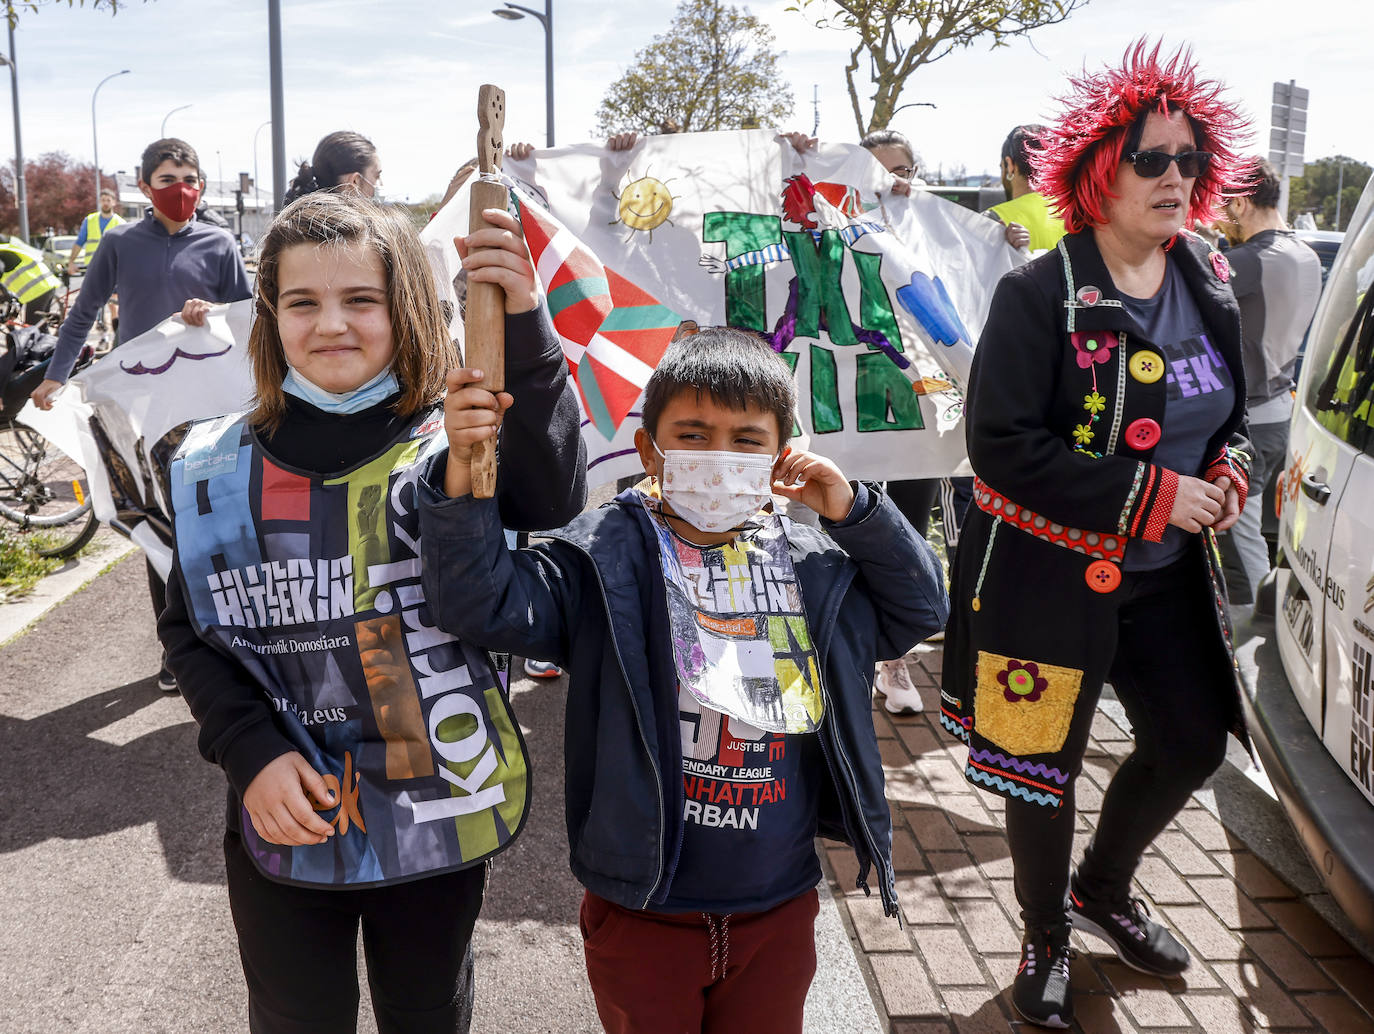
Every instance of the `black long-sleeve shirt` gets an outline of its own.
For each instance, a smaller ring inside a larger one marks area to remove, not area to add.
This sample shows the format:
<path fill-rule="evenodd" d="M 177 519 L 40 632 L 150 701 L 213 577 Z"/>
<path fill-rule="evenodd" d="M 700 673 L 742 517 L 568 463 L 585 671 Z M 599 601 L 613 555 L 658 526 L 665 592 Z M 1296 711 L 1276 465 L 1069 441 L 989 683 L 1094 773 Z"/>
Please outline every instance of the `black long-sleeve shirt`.
<path fill-rule="evenodd" d="M 497 500 L 504 525 L 517 530 L 544 530 L 564 524 L 582 511 L 586 499 L 585 452 L 579 431 L 579 412 L 557 336 L 542 309 L 506 318 L 507 389 L 516 400 L 502 422 Z M 167 653 L 167 661 L 201 729 L 198 744 L 203 757 L 224 767 L 231 789 L 229 812 L 231 826 L 237 824 L 238 799 L 260 771 L 275 758 L 296 749 L 275 724 L 272 706 L 242 666 L 196 635 L 177 570 L 167 583 L 167 604 L 158 622 L 159 636 Z M 323 474 L 345 471 L 383 450 L 415 416 L 391 411 L 390 400 L 350 415 L 330 415 L 288 394 L 286 416 L 276 432 L 263 440 L 268 452 L 291 466 Z"/>

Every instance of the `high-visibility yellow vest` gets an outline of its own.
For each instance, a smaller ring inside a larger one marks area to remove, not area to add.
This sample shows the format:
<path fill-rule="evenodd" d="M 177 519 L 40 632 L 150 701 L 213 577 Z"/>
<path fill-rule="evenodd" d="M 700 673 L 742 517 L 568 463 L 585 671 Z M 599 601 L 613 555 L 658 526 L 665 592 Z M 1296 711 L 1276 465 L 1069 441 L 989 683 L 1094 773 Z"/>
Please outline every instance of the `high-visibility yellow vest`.
<path fill-rule="evenodd" d="M 116 213 L 111 214 L 103 231 L 100 225 L 100 212 L 93 212 L 85 218 L 86 239 L 82 253 L 83 259 L 88 265 L 100 243 L 103 232 L 123 223 L 124 219 Z"/>
<path fill-rule="evenodd" d="M 1036 252 L 1052 249 L 1066 232 L 1063 222 L 1051 212 L 1047 200 L 1039 192 L 1030 192 L 1019 197 L 990 207 L 988 211 L 995 214 L 1004 224 L 1017 223 L 1026 227 L 1030 234 L 1030 250 Z"/>
<path fill-rule="evenodd" d="M 36 250 L 23 245 L 12 238 L 7 242 L 0 242 L 0 253 L 19 258 L 19 264 L 0 275 L 0 286 L 22 304 L 26 304 L 37 299 L 46 293 L 63 287 L 61 281 L 47 267 Z"/>

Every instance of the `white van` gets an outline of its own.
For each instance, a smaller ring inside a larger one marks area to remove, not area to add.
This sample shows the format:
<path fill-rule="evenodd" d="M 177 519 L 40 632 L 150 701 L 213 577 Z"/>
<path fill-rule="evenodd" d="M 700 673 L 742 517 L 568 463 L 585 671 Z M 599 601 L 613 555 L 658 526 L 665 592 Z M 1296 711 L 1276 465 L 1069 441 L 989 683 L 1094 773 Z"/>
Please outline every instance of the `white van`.
<path fill-rule="evenodd" d="M 1316 868 L 1336 902 L 1366 936 L 1374 937 L 1374 328 L 1374 182 L 1370 180 L 1334 264 L 1312 326 L 1297 393 L 1287 460 L 1276 492 L 1280 526 L 1273 640 L 1277 642 L 1281 671 L 1270 650 L 1258 653 L 1259 673 L 1247 702 L 1247 719 L 1261 761 Z"/>

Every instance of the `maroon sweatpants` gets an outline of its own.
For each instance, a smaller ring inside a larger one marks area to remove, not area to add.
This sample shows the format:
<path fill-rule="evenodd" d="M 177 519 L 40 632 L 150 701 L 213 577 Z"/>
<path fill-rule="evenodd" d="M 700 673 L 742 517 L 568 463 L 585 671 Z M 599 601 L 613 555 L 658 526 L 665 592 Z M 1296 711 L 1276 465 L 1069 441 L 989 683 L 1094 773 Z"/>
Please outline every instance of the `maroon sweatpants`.
<path fill-rule="evenodd" d="M 626 909 L 588 892 L 584 894 L 580 917 L 588 975 L 606 1034 L 738 1034 L 749 1031 L 776 1034 L 801 1034 L 805 999 L 816 969 L 814 921 L 820 907 L 816 891 L 808 891 L 765 912 L 718 915 L 702 913 L 674 915 Z"/>

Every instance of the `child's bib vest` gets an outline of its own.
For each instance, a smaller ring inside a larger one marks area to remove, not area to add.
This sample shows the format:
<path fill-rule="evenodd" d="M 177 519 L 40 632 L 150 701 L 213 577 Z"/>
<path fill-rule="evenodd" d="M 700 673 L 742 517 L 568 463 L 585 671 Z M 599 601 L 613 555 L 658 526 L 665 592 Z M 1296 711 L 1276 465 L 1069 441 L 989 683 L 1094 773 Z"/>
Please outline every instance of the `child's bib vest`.
<path fill-rule="evenodd" d="M 518 833 L 528 810 L 528 769 L 523 740 L 488 654 L 435 627 L 422 587 L 416 482 L 424 460 L 445 446 L 440 409 L 418 413 L 407 433 L 371 459 L 346 473 L 328 477 L 283 467 L 266 453 L 240 414 L 203 422 L 191 429 L 173 461 L 170 473 L 176 544 L 189 612 L 199 636 L 239 663 L 269 700 L 281 729 L 336 794 L 336 806 L 319 810 L 336 831 L 325 844 L 291 847 L 268 843 L 257 836 L 245 811 L 241 818 L 244 842 L 263 874 L 281 882 L 354 887 L 395 883 L 470 865 L 507 847 Z"/>

